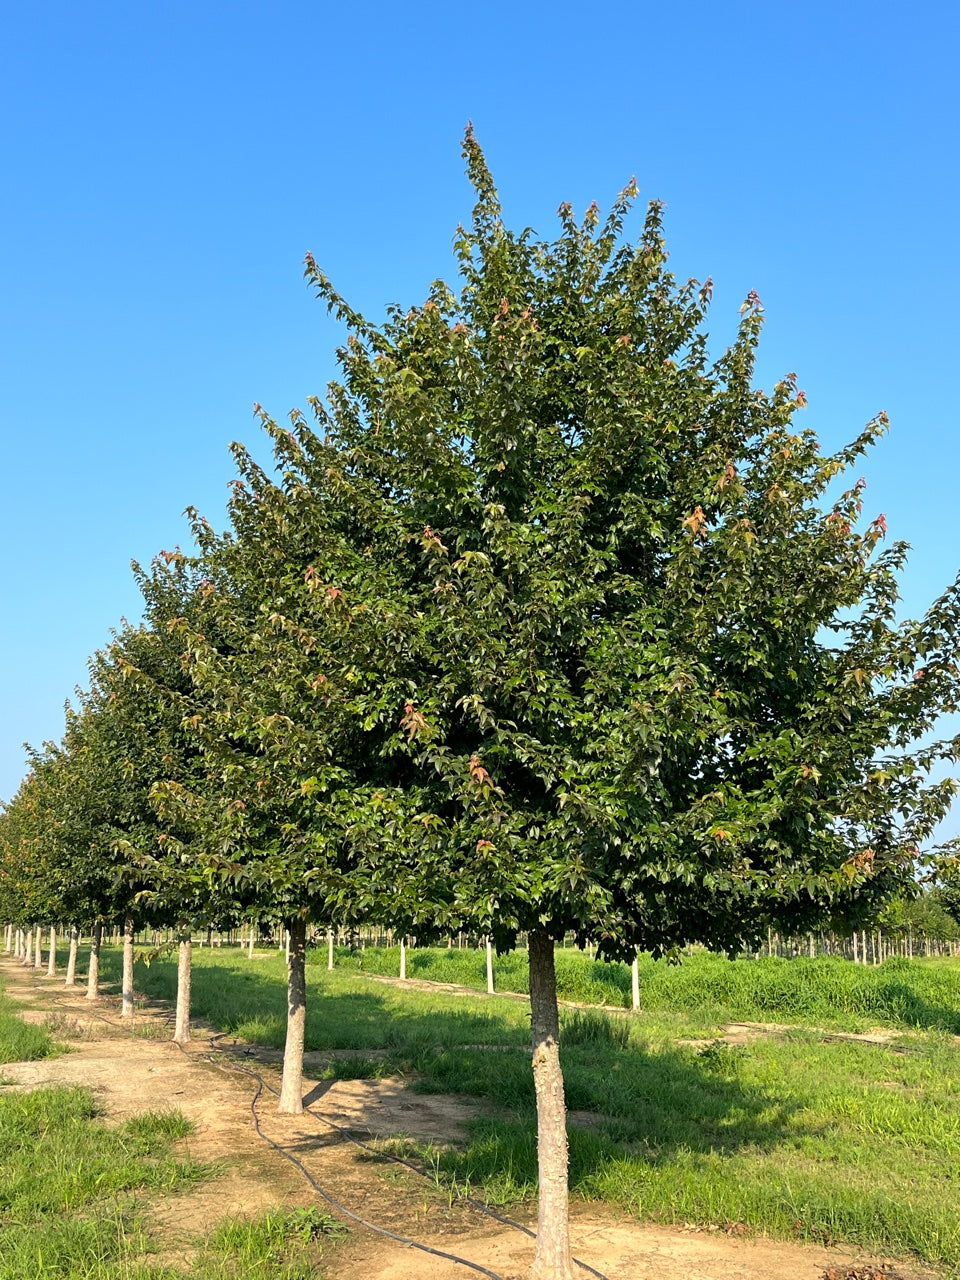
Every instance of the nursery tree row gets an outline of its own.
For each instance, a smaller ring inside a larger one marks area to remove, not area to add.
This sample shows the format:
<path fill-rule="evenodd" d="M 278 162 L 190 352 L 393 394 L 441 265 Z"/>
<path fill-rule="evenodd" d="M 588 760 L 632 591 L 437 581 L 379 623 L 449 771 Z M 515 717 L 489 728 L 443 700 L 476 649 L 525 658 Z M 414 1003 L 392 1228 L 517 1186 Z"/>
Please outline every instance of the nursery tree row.
<path fill-rule="evenodd" d="M 957 740 L 937 738 L 938 718 L 957 709 L 958 584 L 950 585 L 918 621 L 897 619 L 906 544 L 888 540 L 883 514 L 865 512 L 860 464 L 888 427 L 882 412 L 835 454 L 798 422 L 807 399 L 791 373 L 764 392 L 753 379 L 764 308 L 750 292 L 730 346 L 711 357 L 705 327 L 712 282 L 677 281 L 668 269 L 660 204 L 650 203 L 635 240 L 624 231 L 637 190 L 631 181 L 606 216 L 561 205 L 556 241 L 508 230 L 482 151 L 469 131 L 463 148 L 476 206 L 455 240 L 459 282 L 433 282 L 424 301 L 373 324 L 355 311 L 308 256 L 306 279 L 346 328 L 336 381 L 286 424 L 257 409 L 274 454 L 266 470 L 239 444 L 226 532 L 191 511 L 195 551 L 162 553 L 140 576 L 144 622 L 121 630 L 91 664 L 90 685 L 69 710 L 64 740 L 33 753 L 29 775 L 4 814 L 0 907 L 14 923 L 125 921 L 126 934 L 153 923 L 183 931 L 250 918 L 284 919 L 290 934 L 289 1021 L 281 1109 L 300 1110 L 306 929 L 372 921 L 425 941 L 468 929 L 507 950 L 528 935 L 533 1055 L 540 1138 L 540 1215 L 534 1275 L 549 1280 L 572 1276 L 567 1224 L 567 1155 L 554 964 L 557 939 L 589 940 L 602 958 L 631 959 L 639 948 L 670 957 L 691 942 L 730 952 L 762 946 L 769 935 L 868 928 L 885 899 L 907 890 L 956 789 L 941 767 L 956 758 Z"/>

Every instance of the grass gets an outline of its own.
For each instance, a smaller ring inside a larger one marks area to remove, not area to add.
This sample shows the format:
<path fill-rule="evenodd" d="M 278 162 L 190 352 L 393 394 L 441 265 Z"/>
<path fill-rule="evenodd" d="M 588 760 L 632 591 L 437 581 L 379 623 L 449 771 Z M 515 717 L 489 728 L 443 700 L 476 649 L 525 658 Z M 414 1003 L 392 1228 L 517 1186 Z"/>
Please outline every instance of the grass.
<path fill-rule="evenodd" d="M 103 1124 L 89 1091 L 78 1087 L 57 1087 L 0 1095 L 0 1230 L 4 1244 L 0 1256 L 0 1280 L 22 1280 L 23 1276 L 104 1277 L 126 1275 L 125 1265 L 150 1247 L 138 1195 L 148 1191 L 172 1191 L 191 1185 L 210 1172 L 206 1166 L 176 1153 L 174 1143 L 191 1129 L 178 1112 L 148 1112 L 113 1128 Z"/>
<path fill-rule="evenodd" d="M 48 1029 L 39 1025 L 25 1023 L 17 1016 L 15 1003 L 0 990 L 0 1064 L 6 1063 L 37 1060 L 54 1056 L 60 1051 Z"/>
<path fill-rule="evenodd" d="M 0 1280 L 185 1280 L 188 1275 L 199 1280 L 317 1280 L 323 1239 L 343 1233 L 339 1223 L 315 1207 L 269 1212 L 253 1220 L 230 1220 L 220 1225 L 203 1243 L 186 1270 L 157 1262 L 158 1243 L 150 1228 L 150 1196 L 183 1191 L 214 1172 L 210 1166 L 183 1154 L 178 1147 L 193 1127 L 177 1110 L 148 1110 L 114 1126 L 106 1124 L 88 1090 L 78 1087 L 51 1087 L 25 1091 L 0 1090 Z M 24 1025 L 13 1013 L 13 1004 L 0 995 L 0 1061 L 22 1060 L 24 1048 L 33 1059 L 58 1051 L 48 1032 Z"/>
<path fill-rule="evenodd" d="M 911 961 L 894 958 L 877 967 L 855 965 L 840 958 L 743 958 L 732 961 L 705 951 L 692 953 L 679 966 L 655 961 L 648 954 L 639 958 L 640 1004 L 647 1013 L 680 1012 L 712 1017 L 719 1022 L 739 1020 L 798 1022 L 858 1031 L 869 1025 L 939 1029 L 960 1035 L 960 1006 L 957 999 L 957 964 L 949 961 Z M 630 966 L 593 960 L 580 951 L 559 949 L 556 954 L 558 996 L 564 1001 L 629 1008 L 631 1004 Z M 485 952 L 474 949 L 420 948 L 407 951 L 407 976 L 486 990 Z M 366 948 L 363 952 L 337 948 L 337 965 L 356 971 L 394 977 L 399 974 L 399 948 Z M 498 991 L 519 993 L 529 992 L 525 951 L 496 958 L 495 972 Z M 326 964 L 325 948 L 309 953 L 313 965 Z"/>
<path fill-rule="evenodd" d="M 678 968 L 649 964 L 642 971 L 649 1004 L 640 1015 L 608 1014 L 598 1009 L 564 1009 L 561 1016 L 567 1103 L 571 1112 L 571 1185 L 575 1194 L 648 1220 L 742 1225 L 774 1235 L 812 1241 L 843 1241 L 884 1253 L 910 1253 L 950 1274 L 960 1275 L 960 1211 L 946 1190 L 960 1175 L 960 1050 L 949 1031 L 957 1024 L 960 964 L 893 961 L 874 971 L 831 960 L 729 962 L 697 955 Z M 307 1049 L 357 1049 L 359 1057 L 331 1061 L 327 1076 L 405 1074 L 419 1091 L 470 1095 L 482 1104 L 464 1148 L 410 1147 L 446 1188 L 468 1187 L 500 1204 L 523 1200 L 535 1194 L 536 1144 L 527 1006 L 506 998 L 473 998 L 385 985 L 354 969 L 311 965 L 308 974 Z M 278 1047 L 283 1043 L 285 1003 L 282 956 L 249 961 L 238 951 L 195 952 L 194 1012 L 241 1039 Z M 790 1031 L 732 1046 L 717 1036 L 724 1023 L 734 1019 L 796 1024 Z M 138 970 L 138 984 L 148 995 L 172 997 L 176 967 L 155 960 L 149 970 Z M 871 1024 L 892 1031 L 888 1044 L 831 1039 L 813 1028 L 860 1029 Z"/>

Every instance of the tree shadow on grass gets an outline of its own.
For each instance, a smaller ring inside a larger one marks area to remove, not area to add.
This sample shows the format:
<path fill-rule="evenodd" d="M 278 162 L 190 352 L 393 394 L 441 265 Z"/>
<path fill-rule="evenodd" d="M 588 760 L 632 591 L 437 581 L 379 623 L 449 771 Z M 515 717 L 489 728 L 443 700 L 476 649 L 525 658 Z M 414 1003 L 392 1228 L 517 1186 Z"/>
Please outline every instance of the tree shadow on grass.
<path fill-rule="evenodd" d="M 536 1123 L 527 1026 L 513 1009 L 458 1006 L 455 997 L 333 984 L 321 991 L 308 989 L 307 1050 L 381 1050 L 377 1072 L 415 1075 L 412 1085 L 420 1093 L 468 1095 L 487 1103 L 486 1114 L 473 1122 L 467 1148 L 440 1152 L 440 1173 L 457 1180 L 528 1188 L 536 1182 Z M 721 1047 L 699 1054 L 688 1048 L 646 1049 L 636 1044 L 608 1042 L 601 1036 L 562 1046 L 567 1105 L 571 1113 L 571 1180 L 581 1184 L 614 1160 L 628 1158 L 650 1165 L 662 1165 L 683 1155 L 729 1155 L 747 1149 L 770 1151 L 786 1140 L 796 1142 L 796 1102 L 774 1085 L 759 1086 L 737 1078 L 735 1054 Z M 278 1050 L 282 1046 L 286 1014 L 286 991 L 281 967 L 249 963 L 239 958 L 194 965 L 193 1013 L 230 1033 Z M 148 969 L 138 968 L 137 986 L 146 994 L 173 1000 L 177 968 L 172 960 L 158 959 Z M 384 1083 L 367 1117 L 358 1114 L 348 1127 L 385 1136 L 409 1131 L 400 1113 L 384 1121 L 383 1090 L 402 1087 Z M 357 1058 L 331 1058 L 326 1066 L 333 1077 L 357 1077 Z M 422 1137 L 424 1141 L 442 1141 L 443 1131 Z"/>

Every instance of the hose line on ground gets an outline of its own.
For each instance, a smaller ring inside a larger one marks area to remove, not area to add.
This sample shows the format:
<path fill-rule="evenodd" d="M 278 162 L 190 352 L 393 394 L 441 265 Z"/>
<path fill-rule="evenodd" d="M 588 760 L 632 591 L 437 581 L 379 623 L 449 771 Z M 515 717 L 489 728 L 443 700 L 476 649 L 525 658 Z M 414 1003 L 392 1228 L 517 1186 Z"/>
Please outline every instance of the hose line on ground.
<path fill-rule="evenodd" d="M 257 1088 L 250 1105 L 255 1130 L 258 1136 L 298 1169 L 317 1192 L 338 1212 L 370 1230 L 412 1248 L 469 1268 L 494 1280 L 504 1280 L 499 1274 L 467 1259 L 420 1243 L 372 1223 L 345 1207 L 320 1186 L 300 1160 L 263 1132 L 256 1109 L 261 1093 L 266 1090 L 276 1095 L 278 1091 L 264 1081 L 259 1073 L 239 1064 L 220 1062 L 212 1053 L 198 1054 L 217 1068 L 244 1074 L 256 1080 Z M 400 1164 L 427 1181 L 434 1181 L 430 1174 L 413 1163 L 392 1153 L 381 1151 L 355 1137 L 351 1132 L 308 1105 L 305 1110 L 310 1116 L 340 1133 L 357 1147 Z M 462 1192 L 458 1197 L 487 1216 L 536 1240 L 536 1233 L 525 1225 L 498 1213 L 481 1200 Z M 133 1035 L 132 1029 L 91 1009 L 83 1011 L 96 1019 Z M 605 1274 L 574 1257 L 573 1263 L 599 1280 L 608 1280 Z M 170 1041 L 187 1058 L 193 1057 L 178 1041 Z M 216 1049 L 217 1053 L 226 1056 L 226 1050 Z"/>

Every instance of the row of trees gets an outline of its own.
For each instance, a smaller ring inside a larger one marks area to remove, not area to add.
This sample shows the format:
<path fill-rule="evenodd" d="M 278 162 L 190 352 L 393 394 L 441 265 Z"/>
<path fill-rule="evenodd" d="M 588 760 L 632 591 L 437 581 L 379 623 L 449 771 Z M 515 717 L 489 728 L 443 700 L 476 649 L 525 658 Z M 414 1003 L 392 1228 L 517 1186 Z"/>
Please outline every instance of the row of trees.
<path fill-rule="evenodd" d="M 191 511 L 195 553 L 163 552 L 140 577 L 144 622 L 123 627 L 91 663 L 90 685 L 69 709 L 64 739 L 32 754 L 29 774 L 3 815 L 0 915 L 18 923 L 124 921 L 130 960 L 136 927 L 180 929 L 185 963 L 193 928 L 280 917 L 290 932 L 289 1021 L 280 1109 L 300 1110 L 306 929 L 371 922 L 425 940 L 471 929 L 504 950 L 528 933 L 533 1057 L 540 1135 L 540 1213 L 535 1276 L 563 1280 L 572 1274 L 567 1231 L 567 1156 L 553 952 L 568 934 L 610 958 L 632 958 L 638 948 L 669 956 L 693 941 L 726 951 L 762 945 L 769 929 L 801 935 L 826 927 L 868 927 L 883 901 L 913 885 L 919 854 L 948 810 L 955 786 L 936 772 L 958 744 L 934 737 L 937 718 L 958 708 L 956 582 L 915 622 L 895 619 L 905 544 L 885 545 L 885 520 L 862 521 L 862 481 L 841 483 L 887 428 L 882 413 L 847 448 L 823 457 L 814 433 L 793 423 L 806 401 L 791 374 L 766 393 L 752 384 L 763 307 L 749 295 L 732 346 L 711 361 L 704 326 L 712 284 L 677 283 L 668 270 L 659 205 L 651 203 L 636 244 L 622 234 L 637 189 L 631 182 L 606 218 L 560 206 L 561 234 L 553 244 L 507 230 L 482 152 L 469 131 L 463 147 L 477 204 L 455 241 L 461 288 L 434 282 L 424 303 L 373 325 L 352 309 L 308 256 L 306 277 L 347 329 L 337 381 L 285 426 L 257 408 L 275 459 L 266 471 L 240 445 L 226 533 Z"/>

